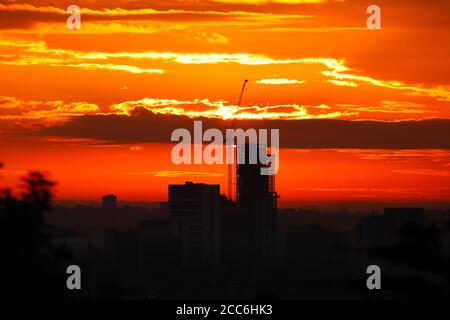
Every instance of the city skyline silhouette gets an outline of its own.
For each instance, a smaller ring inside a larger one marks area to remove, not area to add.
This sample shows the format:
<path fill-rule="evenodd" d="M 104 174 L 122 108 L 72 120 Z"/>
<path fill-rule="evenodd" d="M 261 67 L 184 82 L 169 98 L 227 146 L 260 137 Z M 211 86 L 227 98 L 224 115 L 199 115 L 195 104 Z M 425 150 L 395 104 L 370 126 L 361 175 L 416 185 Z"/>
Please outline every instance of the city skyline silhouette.
<path fill-rule="evenodd" d="M 424 1 L 298 0 L 82 0 L 70 4 L 55 0 L 5 0 L 0 3 L 0 240 L 2 282 L 13 300 L 25 295 L 47 300 L 244 300 L 267 301 L 320 299 L 371 300 L 448 298 L 449 294 L 450 246 L 450 41 L 449 0 Z M 234 132 L 237 138 L 227 144 L 227 131 Z"/>

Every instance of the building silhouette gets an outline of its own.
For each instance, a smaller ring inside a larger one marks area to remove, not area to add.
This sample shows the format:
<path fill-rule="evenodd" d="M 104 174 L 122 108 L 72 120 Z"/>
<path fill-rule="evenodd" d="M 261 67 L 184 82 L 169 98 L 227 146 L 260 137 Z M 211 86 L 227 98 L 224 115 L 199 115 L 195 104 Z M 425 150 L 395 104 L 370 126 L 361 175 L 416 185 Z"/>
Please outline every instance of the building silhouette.
<path fill-rule="evenodd" d="M 183 185 L 169 185 L 169 216 L 172 222 L 174 235 L 180 240 L 181 250 L 181 263 L 184 268 L 217 268 L 220 264 L 220 185 L 195 184 L 191 182 L 187 182 Z"/>
<path fill-rule="evenodd" d="M 372 215 L 362 219 L 359 225 L 359 232 L 361 240 L 361 244 L 368 246 L 379 245 L 390 245 L 399 241 L 402 228 L 409 225 L 415 225 L 420 227 L 424 226 L 425 217 L 423 208 L 410 208 L 405 207 L 401 208 L 384 208 L 384 214 L 380 215 Z"/>
<path fill-rule="evenodd" d="M 117 196 L 110 194 L 102 197 L 102 209 L 107 210 L 116 210 L 117 208 Z"/>
<path fill-rule="evenodd" d="M 278 196 L 275 190 L 275 179 L 273 175 L 262 175 L 262 169 L 270 167 L 270 163 L 261 163 L 260 158 L 255 162 L 251 153 L 262 154 L 267 155 L 266 145 L 255 144 L 246 144 L 237 146 L 236 188 L 236 199 L 239 212 L 242 217 L 241 222 L 245 227 L 245 233 L 243 241 L 250 246 L 247 250 L 251 253 L 249 256 L 258 266 L 268 266 L 273 262 L 275 254 L 274 250 L 277 207 L 277 202 Z"/>
<path fill-rule="evenodd" d="M 137 258 L 138 264 L 138 272 L 139 280 L 144 284 L 149 295 L 158 295 L 158 292 L 164 292 L 164 288 L 173 278 L 173 274 L 177 272 L 177 269 L 180 265 L 180 247 L 179 242 L 174 237 L 172 233 L 172 225 L 169 219 L 164 219 L 159 218 L 139 221 L 137 227 L 137 240 L 138 254 Z"/>

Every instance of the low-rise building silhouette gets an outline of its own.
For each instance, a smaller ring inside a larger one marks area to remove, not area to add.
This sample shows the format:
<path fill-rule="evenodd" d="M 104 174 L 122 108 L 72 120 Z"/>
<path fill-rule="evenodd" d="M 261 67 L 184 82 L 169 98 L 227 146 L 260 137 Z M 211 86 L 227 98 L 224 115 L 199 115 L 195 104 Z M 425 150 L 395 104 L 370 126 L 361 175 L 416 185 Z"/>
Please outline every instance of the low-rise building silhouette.
<path fill-rule="evenodd" d="M 116 210 L 117 208 L 117 196 L 110 194 L 102 197 L 102 209 L 107 210 Z"/>

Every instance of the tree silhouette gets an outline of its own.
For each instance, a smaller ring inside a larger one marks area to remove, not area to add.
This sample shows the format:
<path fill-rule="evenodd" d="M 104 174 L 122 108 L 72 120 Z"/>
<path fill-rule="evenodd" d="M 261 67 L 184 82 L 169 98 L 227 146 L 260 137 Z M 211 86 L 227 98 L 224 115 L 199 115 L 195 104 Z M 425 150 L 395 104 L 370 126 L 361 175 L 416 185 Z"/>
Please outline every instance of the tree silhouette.
<path fill-rule="evenodd" d="M 2 280 L 1 290 L 11 298 L 22 298 L 30 296 L 34 299 L 61 298 L 65 297 L 65 274 L 61 263 L 67 255 L 64 250 L 56 247 L 51 243 L 50 228 L 44 223 L 44 214 L 51 209 L 52 191 L 55 183 L 47 178 L 45 174 L 38 172 L 31 172 L 22 179 L 22 183 L 17 194 L 8 188 L 0 191 L 0 254 L 2 255 L 0 267 Z"/>

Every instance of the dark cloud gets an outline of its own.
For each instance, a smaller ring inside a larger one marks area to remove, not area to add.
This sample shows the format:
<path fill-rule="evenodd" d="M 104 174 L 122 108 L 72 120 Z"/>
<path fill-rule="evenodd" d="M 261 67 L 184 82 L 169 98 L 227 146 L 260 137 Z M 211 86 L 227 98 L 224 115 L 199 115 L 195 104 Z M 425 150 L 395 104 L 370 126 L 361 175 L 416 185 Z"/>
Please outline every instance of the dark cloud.
<path fill-rule="evenodd" d="M 82 22 L 115 22 L 119 21 L 124 23 L 137 21 L 141 22 L 145 21 L 168 22 L 195 22 L 202 21 L 206 22 L 217 21 L 233 21 L 258 19 L 251 13 L 268 13 L 267 10 L 259 12 L 261 10 L 235 10 L 227 5 L 222 6 L 215 3 L 213 7 L 204 6 L 200 4 L 189 4 L 181 7 L 172 2 L 163 4 L 159 3 L 142 3 L 133 6 L 125 3 L 110 4 L 101 6 L 95 3 L 76 3 L 81 9 Z M 42 4 L 16 3 L 0 4 L 0 29 L 17 28 L 31 28 L 37 23 L 65 23 L 69 15 L 66 11 L 67 5 Z"/>
<path fill-rule="evenodd" d="M 364 26 L 365 11 L 368 5 L 366 0 L 327 1 L 319 5 L 315 3 L 300 3 L 296 4 L 284 3 L 266 3 L 262 5 L 258 2 L 253 4 L 246 1 L 231 3 L 209 0 L 184 1 L 174 0 L 155 0 L 149 1 L 145 0 L 127 1 L 123 0 L 105 1 L 80 0 L 74 3 L 80 7 L 95 10 L 113 9 L 120 8 L 126 10 L 152 9 L 161 11 L 161 14 L 130 14 L 125 12 L 112 16 L 108 16 L 92 13 L 83 13 L 83 21 L 109 21 L 113 20 L 130 21 L 137 20 L 160 21 L 191 21 L 232 20 L 238 17 L 232 14 L 224 16 L 215 14 L 219 12 L 231 12 L 235 11 L 261 13 L 316 15 L 321 17 L 326 21 L 331 21 L 340 26 Z M 448 20 L 443 12 L 448 12 L 450 5 L 449 0 L 439 0 L 426 2 L 417 0 L 402 0 L 394 1 L 380 0 L 376 3 L 383 9 L 383 19 L 391 26 L 406 26 L 410 28 L 419 27 L 448 27 Z M 0 9 L 0 28 L 27 28 L 38 22 L 59 22 L 67 17 L 66 14 L 47 12 L 38 12 L 29 8 L 20 8 L 20 4 L 43 8 L 49 7 L 64 10 L 72 3 L 62 3 L 58 0 L 32 1 L 12 1 L 1 1 L 6 6 L 19 6 L 12 10 Z M 183 10 L 185 13 L 173 12 L 164 12 L 170 10 Z M 323 25 L 320 22 L 317 26 Z"/>
<path fill-rule="evenodd" d="M 249 120 L 236 122 L 236 128 L 255 128 L 280 129 L 280 143 L 282 148 L 344 148 L 367 149 L 450 149 L 450 120 L 439 119 L 395 122 L 331 120 Z M 193 119 L 178 116 L 156 115 L 147 112 L 143 112 L 132 116 L 112 115 L 104 115 L 86 116 L 74 118 L 68 122 L 42 130 L 39 134 L 43 135 L 63 137 L 96 139 L 108 143 L 143 143 L 147 142 L 160 143 L 169 143 L 172 131 L 178 128 L 186 128 L 193 134 Z M 222 120 L 204 118 L 203 123 L 204 130 L 211 128 L 224 129 L 225 124 Z"/>

